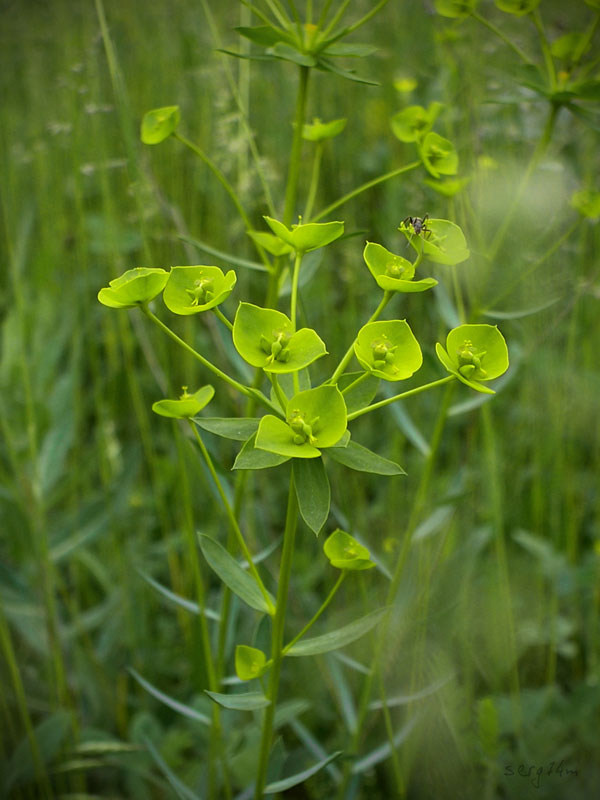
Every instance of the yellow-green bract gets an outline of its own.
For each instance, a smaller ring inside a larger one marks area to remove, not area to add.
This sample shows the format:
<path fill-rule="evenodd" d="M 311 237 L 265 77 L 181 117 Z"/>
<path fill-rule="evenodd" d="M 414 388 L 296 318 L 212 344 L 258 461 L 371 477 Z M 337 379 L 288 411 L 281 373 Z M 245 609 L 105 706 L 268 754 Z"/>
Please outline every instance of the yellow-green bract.
<path fill-rule="evenodd" d="M 364 570 L 376 566 L 370 559 L 370 554 L 367 548 L 362 545 L 358 542 L 349 534 L 338 528 L 330 535 L 324 543 L 323 549 L 325 554 L 333 566 L 340 569 L 353 570 Z"/>
<path fill-rule="evenodd" d="M 390 381 L 404 380 L 412 376 L 422 365 L 422 351 L 406 320 L 391 320 L 368 323 L 360 329 L 354 347 L 355 354 L 362 367 L 377 377 Z"/>
<path fill-rule="evenodd" d="M 188 394 L 186 386 L 179 399 L 165 399 L 155 402 L 152 406 L 152 410 L 159 415 L 172 418 L 189 418 L 194 416 L 208 404 L 214 395 L 214 388 L 210 385 L 205 385 L 192 394 Z"/>
<path fill-rule="evenodd" d="M 485 324 L 465 324 L 451 330 L 446 338 L 446 350 L 439 342 L 435 347 L 439 359 L 448 371 L 469 387 L 483 393 L 493 394 L 494 390 L 482 385 L 481 381 L 490 381 L 502 375 L 507 369 L 509 365 L 508 349 L 503 336 L 496 326 Z"/>
<path fill-rule="evenodd" d="M 144 115 L 141 126 L 141 139 L 143 143 L 151 145 L 160 143 L 174 132 L 178 126 L 180 119 L 180 111 L 178 106 L 168 106 L 151 110 Z"/>
<path fill-rule="evenodd" d="M 147 303 L 159 294 L 163 289 L 170 275 L 165 270 L 158 268 L 150 268 L 138 267 L 127 271 L 122 275 L 110 281 L 109 286 L 100 290 L 98 294 L 98 300 L 107 307 L 116 308 L 132 308 Z"/>
<path fill-rule="evenodd" d="M 401 256 L 394 254 L 379 244 L 367 242 L 363 255 L 366 264 L 380 288 L 386 291 L 411 293 L 422 292 L 438 284 L 437 280 L 430 278 L 424 278 L 420 280 L 414 280 L 415 267 L 411 262 Z"/>
<path fill-rule="evenodd" d="M 229 270 L 225 275 L 219 267 L 202 265 L 178 266 L 172 267 L 163 295 L 163 299 L 167 308 L 174 313 L 181 315 L 189 315 L 199 313 L 216 307 L 228 297 L 236 283 L 237 278 L 234 270 Z"/>

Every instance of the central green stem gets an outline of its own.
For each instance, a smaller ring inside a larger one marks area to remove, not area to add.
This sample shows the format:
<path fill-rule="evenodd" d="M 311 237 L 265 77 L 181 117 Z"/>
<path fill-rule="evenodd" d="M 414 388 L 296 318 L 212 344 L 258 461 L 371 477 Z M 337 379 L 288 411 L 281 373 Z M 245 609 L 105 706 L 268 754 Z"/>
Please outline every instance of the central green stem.
<path fill-rule="evenodd" d="M 290 483 L 281 562 L 276 604 L 276 611 L 273 620 L 271 648 L 271 655 L 272 665 L 267 693 L 267 697 L 270 703 L 265 710 L 263 721 L 261 743 L 254 799 L 261 800 L 265 786 L 267 769 L 272 742 L 274 718 L 279 687 L 281 667 L 283 656 L 283 639 L 287 601 L 298 514 L 298 507 L 293 476 L 293 471 L 290 476 Z"/>

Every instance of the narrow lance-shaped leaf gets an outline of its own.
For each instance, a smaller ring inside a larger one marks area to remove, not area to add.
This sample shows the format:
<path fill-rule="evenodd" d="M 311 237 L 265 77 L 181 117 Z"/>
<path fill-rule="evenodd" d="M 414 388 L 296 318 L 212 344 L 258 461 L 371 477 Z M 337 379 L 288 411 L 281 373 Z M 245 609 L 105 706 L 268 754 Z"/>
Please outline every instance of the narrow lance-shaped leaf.
<path fill-rule="evenodd" d="M 271 596 L 272 608 L 270 608 L 253 576 L 244 570 L 222 545 L 204 534 L 199 534 L 200 546 L 205 557 L 210 566 L 226 585 L 239 597 L 251 607 L 259 611 L 270 614 L 274 613 L 275 603 Z"/>
<path fill-rule="evenodd" d="M 314 655 L 332 651 L 347 645 L 361 637 L 371 630 L 382 618 L 389 608 L 385 607 L 376 610 L 365 616 L 337 630 L 312 638 L 302 639 L 292 646 L 285 654 L 286 656 L 301 657 Z"/>
<path fill-rule="evenodd" d="M 329 514 L 330 502 L 330 486 L 322 458 L 315 459 L 295 459 L 293 463 L 294 481 L 300 514 L 310 529 L 317 535 L 325 523 Z"/>

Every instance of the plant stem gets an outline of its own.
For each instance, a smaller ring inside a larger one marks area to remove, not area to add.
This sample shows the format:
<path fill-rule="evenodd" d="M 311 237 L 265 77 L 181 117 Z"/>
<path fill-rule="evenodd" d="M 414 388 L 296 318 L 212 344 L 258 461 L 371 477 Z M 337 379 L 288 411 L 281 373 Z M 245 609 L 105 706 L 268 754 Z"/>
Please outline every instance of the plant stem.
<path fill-rule="evenodd" d="M 282 650 L 284 656 L 292 647 L 299 640 L 306 634 L 319 618 L 326 609 L 335 595 L 347 574 L 348 570 L 342 570 L 336 582 L 325 600 L 313 617 L 311 619 L 302 629 Z"/>
<path fill-rule="evenodd" d="M 534 64 L 535 62 L 508 37 L 498 28 L 484 17 L 480 15 L 475 11 L 471 11 L 471 17 L 483 25 L 491 31 L 507 45 L 527 64 Z"/>
<path fill-rule="evenodd" d="M 316 146 L 310 185 L 305 206 L 303 218 L 307 221 L 309 221 L 313 208 L 319 181 L 321 164 L 323 149 L 323 141 L 317 141 Z"/>
<path fill-rule="evenodd" d="M 298 94 L 297 95 L 293 138 L 292 142 L 286 188 L 283 222 L 286 226 L 290 225 L 293 217 L 296 201 L 298 180 L 301 163 L 301 152 L 303 141 L 302 134 L 305 116 L 310 68 L 306 66 L 300 65 Z"/>
<path fill-rule="evenodd" d="M 303 257 L 303 253 L 297 251 L 295 258 L 293 269 L 290 306 L 290 317 L 292 324 L 292 332 L 296 332 L 297 305 L 298 285 L 301 261 Z"/>
<path fill-rule="evenodd" d="M 273 605 L 268 592 L 253 562 L 252 557 L 244 538 L 236 518 L 230 505 L 211 458 L 199 432 L 198 427 L 190 420 L 188 420 L 220 497 L 232 530 L 234 533 L 240 548 L 249 564 L 249 569 L 257 584 L 260 591 L 263 596 L 268 607 L 271 615 L 276 611 Z"/>
<path fill-rule="evenodd" d="M 552 91 L 556 91 L 557 85 L 557 80 L 556 71 L 548 40 L 546 36 L 539 10 L 536 8 L 531 13 L 532 20 L 538 32 L 542 51 L 547 70 L 549 83 Z"/>
<path fill-rule="evenodd" d="M 280 680 L 281 665 L 283 656 L 283 637 L 289 584 L 298 514 L 298 507 L 293 475 L 291 470 L 283 546 L 276 602 L 276 610 L 272 625 L 271 656 L 273 664 L 270 674 L 267 697 L 270 702 L 264 712 L 258 768 L 254 794 L 255 800 L 261 800 L 266 780 L 266 776 L 272 740 L 274 716 Z"/>
<path fill-rule="evenodd" d="M 356 336 L 336 369 L 327 383 L 336 384 L 353 356 L 354 350 L 354 346 L 357 340 Z M 377 320 L 380 315 L 393 296 L 393 292 L 384 291 L 382 299 L 376 309 L 368 320 L 366 324 Z"/>
<path fill-rule="evenodd" d="M 358 385 L 363 382 L 369 377 L 370 377 L 371 373 L 367 371 L 365 371 L 346 387 L 340 393 L 345 394 L 350 391 Z"/>
<path fill-rule="evenodd" d="M 453 374 L 443 378 L 415 388 L 385 399 L 349 414 L 347 418 L 349 421 L 374 410 L 381 408 L 398 400 L 412 396 L 440 385 L 446 384 L 455 379 Z"/>
<path fill-rule="evenodd" d="M 356 188 L 328 206 L 317 214 L 313 219 L 304 221 L 317 222 L 339 207 L 363 192 L 375 186 L 392 178 L 416 168 L 421 165 L 421 161 L 419 160 L 384 174 L 365 183 Z"/>
<path fill-rule="evenodd" d="M 233 330 L 233 325 L 221 311 L 218 307 L 213 307 L 211 310 L 220 321 L 231 331 Z"/>
<path fill-rule="evenodd" d="M 281 406 L 284 413 L 287 406 L 287 399 L 285 396 L 275 373 L 267 373 Z"/>
<path fill-rule="evenodd" d="M 182 339 L 149 310 L 147 306 L 141 305 L 140 309 L 147 317 L 165 333 L 216 375 L 245 396 L 257 400 L 263 405 L 280 416 L 279 409 L 264 396 L 253 388 L 245 386 L 229 376 L 205 358 Z"/>

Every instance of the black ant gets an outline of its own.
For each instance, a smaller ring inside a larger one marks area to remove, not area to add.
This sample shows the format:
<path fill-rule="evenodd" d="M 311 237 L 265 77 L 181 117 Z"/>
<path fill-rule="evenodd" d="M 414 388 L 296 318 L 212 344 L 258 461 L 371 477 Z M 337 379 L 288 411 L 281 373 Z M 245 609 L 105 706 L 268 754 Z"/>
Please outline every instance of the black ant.
<path fill-rule="evenodd" d="M 429 218 L 429 214 L 426 214 L 423 218 L 410 216 L 406 217 L 401 224 L 405 228 L 411 225 L 416 235 L 419 235 L 423 234 L 428 239 L 432 232 L 427 225 L 427 221 Z"/>

